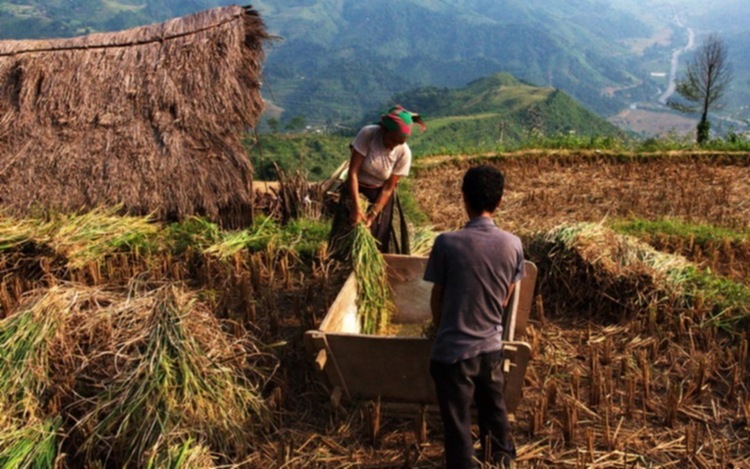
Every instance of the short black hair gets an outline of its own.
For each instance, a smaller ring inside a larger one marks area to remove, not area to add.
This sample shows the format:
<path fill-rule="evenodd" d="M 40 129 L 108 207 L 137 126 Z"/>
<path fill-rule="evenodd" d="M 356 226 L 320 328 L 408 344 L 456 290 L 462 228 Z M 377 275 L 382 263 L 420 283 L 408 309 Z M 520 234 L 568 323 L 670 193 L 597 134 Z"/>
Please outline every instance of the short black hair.
<path fill-rule="evenodd" d="M 495 167 L 487 165 L 480 165 L 472 167 L 466 171 L 463 179 L 462 190 L 468 207 L 474 211 L 479 212 L 493 212 L 497 207 L 502 199 L 504 188 L 504 176 L 502 172 Z"/>

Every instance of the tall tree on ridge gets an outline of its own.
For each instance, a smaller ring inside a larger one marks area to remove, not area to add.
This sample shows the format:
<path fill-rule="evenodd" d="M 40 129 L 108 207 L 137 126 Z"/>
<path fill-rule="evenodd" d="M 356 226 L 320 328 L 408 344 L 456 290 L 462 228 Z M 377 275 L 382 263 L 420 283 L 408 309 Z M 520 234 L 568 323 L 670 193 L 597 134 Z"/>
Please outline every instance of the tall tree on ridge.
<path fill-rule="evenodd" d="M 697 143 L 701 145 L 708 141 L 710 132 L 710 123 L 707 118 L 709 110 L 721 109 L 720 100 L 724 95 L 732 79 L 732 72 L 731 65 L 727 60 L 728 50 L 722 39 L 716 34 L 711 34 L 705 40 L 692 59 L 688 64 L 685 77 L 677 80 L 676 90 L 683 99 L 692 104 L 685 104 L 673 101 L 669 102 L 670 107 L 688 113 L 701 112 L 701 117 L 697 127 Z"/>

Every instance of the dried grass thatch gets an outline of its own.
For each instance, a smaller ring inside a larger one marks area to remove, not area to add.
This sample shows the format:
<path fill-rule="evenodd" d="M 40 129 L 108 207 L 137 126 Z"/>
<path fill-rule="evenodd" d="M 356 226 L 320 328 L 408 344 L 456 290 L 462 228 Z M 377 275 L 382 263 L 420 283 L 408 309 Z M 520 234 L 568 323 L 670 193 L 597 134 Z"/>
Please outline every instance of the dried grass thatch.
<path fill-rule="evenodd" d="M 263 108 L 259 78 L 264 57 L 262 45 L 269 38 L 262 20 L 253 9 L 234 6 L 210 10 L 154 25 L 108 34 L 97 34 L 61 40 L 0 41 L 0 203 L 15 214 L 38 211 L 78 211 L 100 205 L 121 204 L 131 214 L 154 213 L 161 218 L 172 220 L 195 214 L 204 216 L 230 227 L 243 227 L 252 221 L 252 170 L 241 141 L 241 133 L 254 125 Z"/>

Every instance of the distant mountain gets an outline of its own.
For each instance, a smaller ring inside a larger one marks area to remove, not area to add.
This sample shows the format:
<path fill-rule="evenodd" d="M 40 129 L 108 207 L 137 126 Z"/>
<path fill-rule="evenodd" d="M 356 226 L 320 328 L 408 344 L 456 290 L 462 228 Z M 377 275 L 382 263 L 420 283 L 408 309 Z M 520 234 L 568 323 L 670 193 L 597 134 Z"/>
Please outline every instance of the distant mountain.
<path fill-rule="evenodd" d="M 536 87 L 522 82 L 508 74 L 501 73 L 473 81 L 464 87 L 454 89 L 431 87 L 420 88 L 404 94 L 394 96 L 394 100 L 423 115 L 427 123 L 427 131 L 423 132 L 415 129 L 409 142 L 416 159 L 429 155 L 464 154 L 479 154 L 511 148 L 532 138 L 553 137 L 566 137 L 599 139 L 622 136 L 622 132 L 602 118 L 582 106 L 562 91 L 551 88 Z M 275 164 L 288 172 L 303 168 L 315 179 L 330 175 L 348 156 L 348 144 L 361 125 L 379 121 L 379 114 L 371 114 L 351 128 L 332 134 L 311 132 L 292 134 L 265 133 L 260 135 L 260 145 L 253 145 L 250 152 L 257 177 L 261 179 L 275 177 Z"/>
<path fill-rule="evenodd" d="M 120 30 L 161 21 L 218 6 L 225 6 L 238 2 L 230 0 L 0 0 L 0 39 L 20 39 L 70 37 L 95 32 Z"/>
<path fill-rule="evenodd" d="M 736 117 L 750 119 L 750 109 L 742 104 L 750 100 L 750 38 L 747 28 L 750 12 L 745 0 L 679 0 L 400 0 L 250 0 L 279 40 L 269 45 L 264 77 L 265 95 L 269 103 L 267 117 L 277 117 L 283 126 L 300 118 L 316 127 L 354 124 L 364 114 L 392 102 L 392 95 L 420 87 L 459 88 L 479 78 L 505 71 L 532 85 L 559 89 L 601 116 L 611 116 L 635 103 L 653 101 L 666 86 L 672 49 L 684 46 L 687 26 L 699 35 L 714 31 L 726 38 L 737 75 L 727 100 Z M 232 3 L 237 0 L 0 0 L 0 38 L 62 37 L 128 28 Z"/>
<path fill-rule="evenodd" d="M 403 0 L 399 2 L 388 0 L 327 0 L 315 1 L 293 0 L 256 1 L 274 32 L 284 39 L 270 51 L 266 72 L 270 98 L 290 113 L 298 112 L 315 122 L 341 122 L 386 103 L 394 93 L 425 85 L 455 87 L 497 72 L 508 72 L 530 83 L 562 89 L 601 114 L 613 113 L 623 106 L 623 102 L 602 93 L 605 88 L 632 85 L 640 80 L 639 68 L 632 61 L 624 42 L 628 38 L 649 36 L 651 28 L 625 12 L 608 7 L 604 2 L 587 0 L 564 0 L 552 2 L 545 0 Z"/>
<path fill-rule="evenodd" d="M 492 151 L 502 146 L 510 146 L 533 137 L 544 137 L 573 134 L 583 137 L 614 137 L 623 135 L 621 131 L 601 117 L 588 110 L 565 93 L 554 88 L 533 86 L 522 82 L 507 73 L 500 73 L 471 82 L 466 87 L 455 89 L 428 87 L 395 96 L 394 100 L 422 114 L 428 122 L 428 131 L 423 133 L 417 130 L 410 140 L 410 145 L 423 153 L 456 153 L 480 151 Z M 372 115 L 363 123 L 377 120 L 377 116 Z"/>

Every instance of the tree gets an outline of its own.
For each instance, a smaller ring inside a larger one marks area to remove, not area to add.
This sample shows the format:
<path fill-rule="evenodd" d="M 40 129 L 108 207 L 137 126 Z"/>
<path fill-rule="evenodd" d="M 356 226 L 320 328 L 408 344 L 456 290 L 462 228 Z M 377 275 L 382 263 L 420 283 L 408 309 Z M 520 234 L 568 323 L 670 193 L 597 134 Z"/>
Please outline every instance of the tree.
<path fill-rule="evenodd" d="M 280 123 L 278 119 L 274 117 L 272 117 L 267 120 L 267 124 L 273 133 L 278 133 L 280 125 Z"/>
<path fill-rule="evenodd" d="M 299 115 L 292 118 L 285 126 L 285 130 L 292 131 L 304 129 L 306 125 L 306 121 L 304 117 Z"/>
<path fill-rule="evenodd" d="M 721 109 L 720 101 L 732 79 L 731 65 L 727 61 L 727 48 L 721 38 L 715 34 L 711 34 L 705 40 L 692 59 L 688 64 L 685 77 L 676 81 L 676 90 L 683 99 L 693 104 L 683 104 L 678 102 L 670 101 L 669 105 L 673 108 L 687 113 L 700 112 L 701 117 L 697 127 L 697 142 L 700 146 L 709 139 L 710 125 L 708 118 L 709 110 Z"/>

